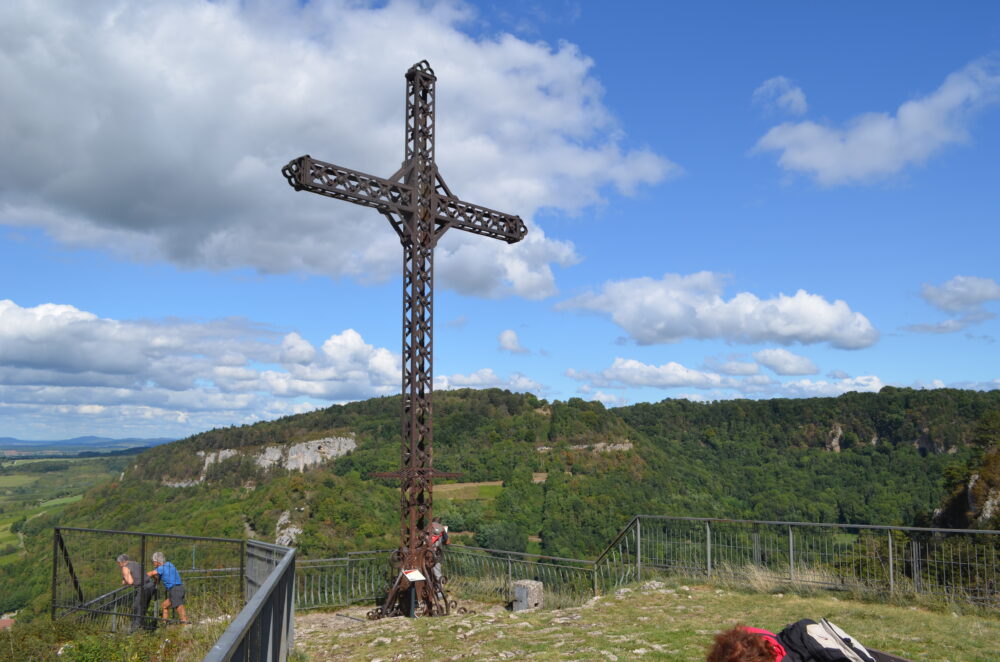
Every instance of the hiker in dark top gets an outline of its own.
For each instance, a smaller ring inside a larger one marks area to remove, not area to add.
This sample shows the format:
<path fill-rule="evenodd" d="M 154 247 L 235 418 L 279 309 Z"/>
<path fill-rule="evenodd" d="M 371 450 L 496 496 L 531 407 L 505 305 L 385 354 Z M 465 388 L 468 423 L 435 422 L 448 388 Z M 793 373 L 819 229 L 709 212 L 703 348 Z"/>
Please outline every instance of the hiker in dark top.
<path fill-rule="evenodd" d="M 155 589 L 155 583 L 148 577 L 143 577 L 140 563 L 131 560 L 127 554 L 121 554 L 116 558 L 121 571 L 123 585 L 135 587 L 135 592 L 133 600 L 133 616 L 129 632 L 134 632 L 145 624 L 148 606 Z"/>
<path fill-rule="evenodd" d="M 171 606 L 175 609 L 182 624 L 187 624 L 188 622 L 184 605 L 185 591 L 180 575 L 175 566 L 166 560 L 163 552 L 154 552 L 152 556 L 154 570 L 147 573 L 148 576 L 158 578 L 163 584 L 167 593 L 167 597 L 162 604 L 162 616 L 164 620 L 169 619 Z"/>

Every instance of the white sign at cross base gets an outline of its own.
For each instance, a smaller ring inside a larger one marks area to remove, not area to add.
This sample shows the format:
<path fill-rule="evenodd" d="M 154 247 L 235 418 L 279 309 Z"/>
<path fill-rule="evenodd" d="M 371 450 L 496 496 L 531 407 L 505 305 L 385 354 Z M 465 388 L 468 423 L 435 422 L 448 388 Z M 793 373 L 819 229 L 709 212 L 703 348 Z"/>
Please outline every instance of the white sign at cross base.
<path fill-rule="evenodd" d="M 403 570 L 403 573 L 409 581 L 413 582 L 426 580 L 426 577 L 421 573 L 419 569 L 413 569 L 411 570 Z"/>

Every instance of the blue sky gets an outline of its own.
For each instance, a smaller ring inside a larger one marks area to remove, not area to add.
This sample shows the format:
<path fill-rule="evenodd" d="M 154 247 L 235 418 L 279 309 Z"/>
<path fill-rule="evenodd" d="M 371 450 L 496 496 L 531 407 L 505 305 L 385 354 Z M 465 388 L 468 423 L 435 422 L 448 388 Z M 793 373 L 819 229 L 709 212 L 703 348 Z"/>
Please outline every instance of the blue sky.
<path fill-rule="evenodd" d="M 45 439 L 82 435 L 179 436 L 399 391 L 401 249 L 387 221 L 371 210 L 291 190 L 278 171 L 301 153 L 386 177 L 402 160 L 404 71 L 425 57 L 437 73 L 437 162 L 456 196 L 523 216 L 529 238 L 513 246 L 452 230 L 436 251 L 435 388 L 500 386 L 553 399 L 581 397 L 616 405 L 681 397 L 702 400 L 830 395 L 885 386 L 1000 388 L 1000 269 L 997 265 L 1000 198 L 1000 7 L 994 3 L 599 2 L 164 2 L 7 2 L 0 13 L 0 360 L 0 436 Z"/>

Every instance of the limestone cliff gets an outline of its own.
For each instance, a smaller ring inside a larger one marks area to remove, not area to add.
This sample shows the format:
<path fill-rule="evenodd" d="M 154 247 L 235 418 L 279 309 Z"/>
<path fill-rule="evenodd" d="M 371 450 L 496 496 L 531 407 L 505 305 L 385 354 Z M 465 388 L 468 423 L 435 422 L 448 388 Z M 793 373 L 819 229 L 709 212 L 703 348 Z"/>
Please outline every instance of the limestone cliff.
<path fill-rule="evenodd" d="M 214 465 L 239 456 L 251 457 L 259 469 L 266 470 L 276 466 L 292 471 L 303 471 L 344 455 L 356 448 L 357 444 L 353 436 L 323 438 L 290 445 L 272 446 L 256 449 L 223 449 L 207 452 L 199 450 L 196 454 L 202 465 L 200 473 L 196 479 L 184 480 L 173 480 L 166 478 L 162 481 L 164 485 L 172 487 L 189 487 L 205 481 L 210 468 Z"/>

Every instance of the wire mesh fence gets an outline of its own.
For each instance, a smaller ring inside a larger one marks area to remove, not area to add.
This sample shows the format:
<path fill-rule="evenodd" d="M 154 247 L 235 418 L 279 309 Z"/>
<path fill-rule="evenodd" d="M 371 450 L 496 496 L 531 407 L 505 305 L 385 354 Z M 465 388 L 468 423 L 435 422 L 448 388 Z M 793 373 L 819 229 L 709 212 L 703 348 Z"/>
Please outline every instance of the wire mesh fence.
<path fill-rule="evenodd" d="M 593 562 L 584 560 L 562 558 L 456 545 L 449 545 L 444 553 L 442 568 L 449 581 L 449 588 L 470 596 L 507 602 L 513 600 L 513 582 L 522 579 L 538 580 L 544 584 L 546 605 L 559 606 L 575 603 L 593 596 L 594 592 Z"/>
<path fill-rule="evenodd" d="M 113 631 L 142 627 L 150 629 L 165 620 L 159 606 L 166 597 L 166 592 L 158 582 L 153 588 L 123 585 L 122 569 L 116 560 L 123 554 L 139 565 L 141 577 L 153 570 L 152 553 L 159 552 L 178 569 L 185 591 L 185 604 L 189 619 L 192 614 L 209 615 L 234 614 L 243 605 L 244 541 L 240 540 L 147 533 L 61 527 L 54 529 L 53 542 L 52 592 L 51 615 L 56 618 L 72 615 L 95 622 Z"/>
<path fill-rule="evenodd" d="M 601 591 L 641 578 L 644 567 L 687 576 L 719 577 L 760 587 L 787 584 L 847 590 L 869 595 L 928 596 L 1000 608 L 1000 532 L 994 531 L 719 519 L 658 516 L 636 516 L 595 562 L 596 583 Z"/>

